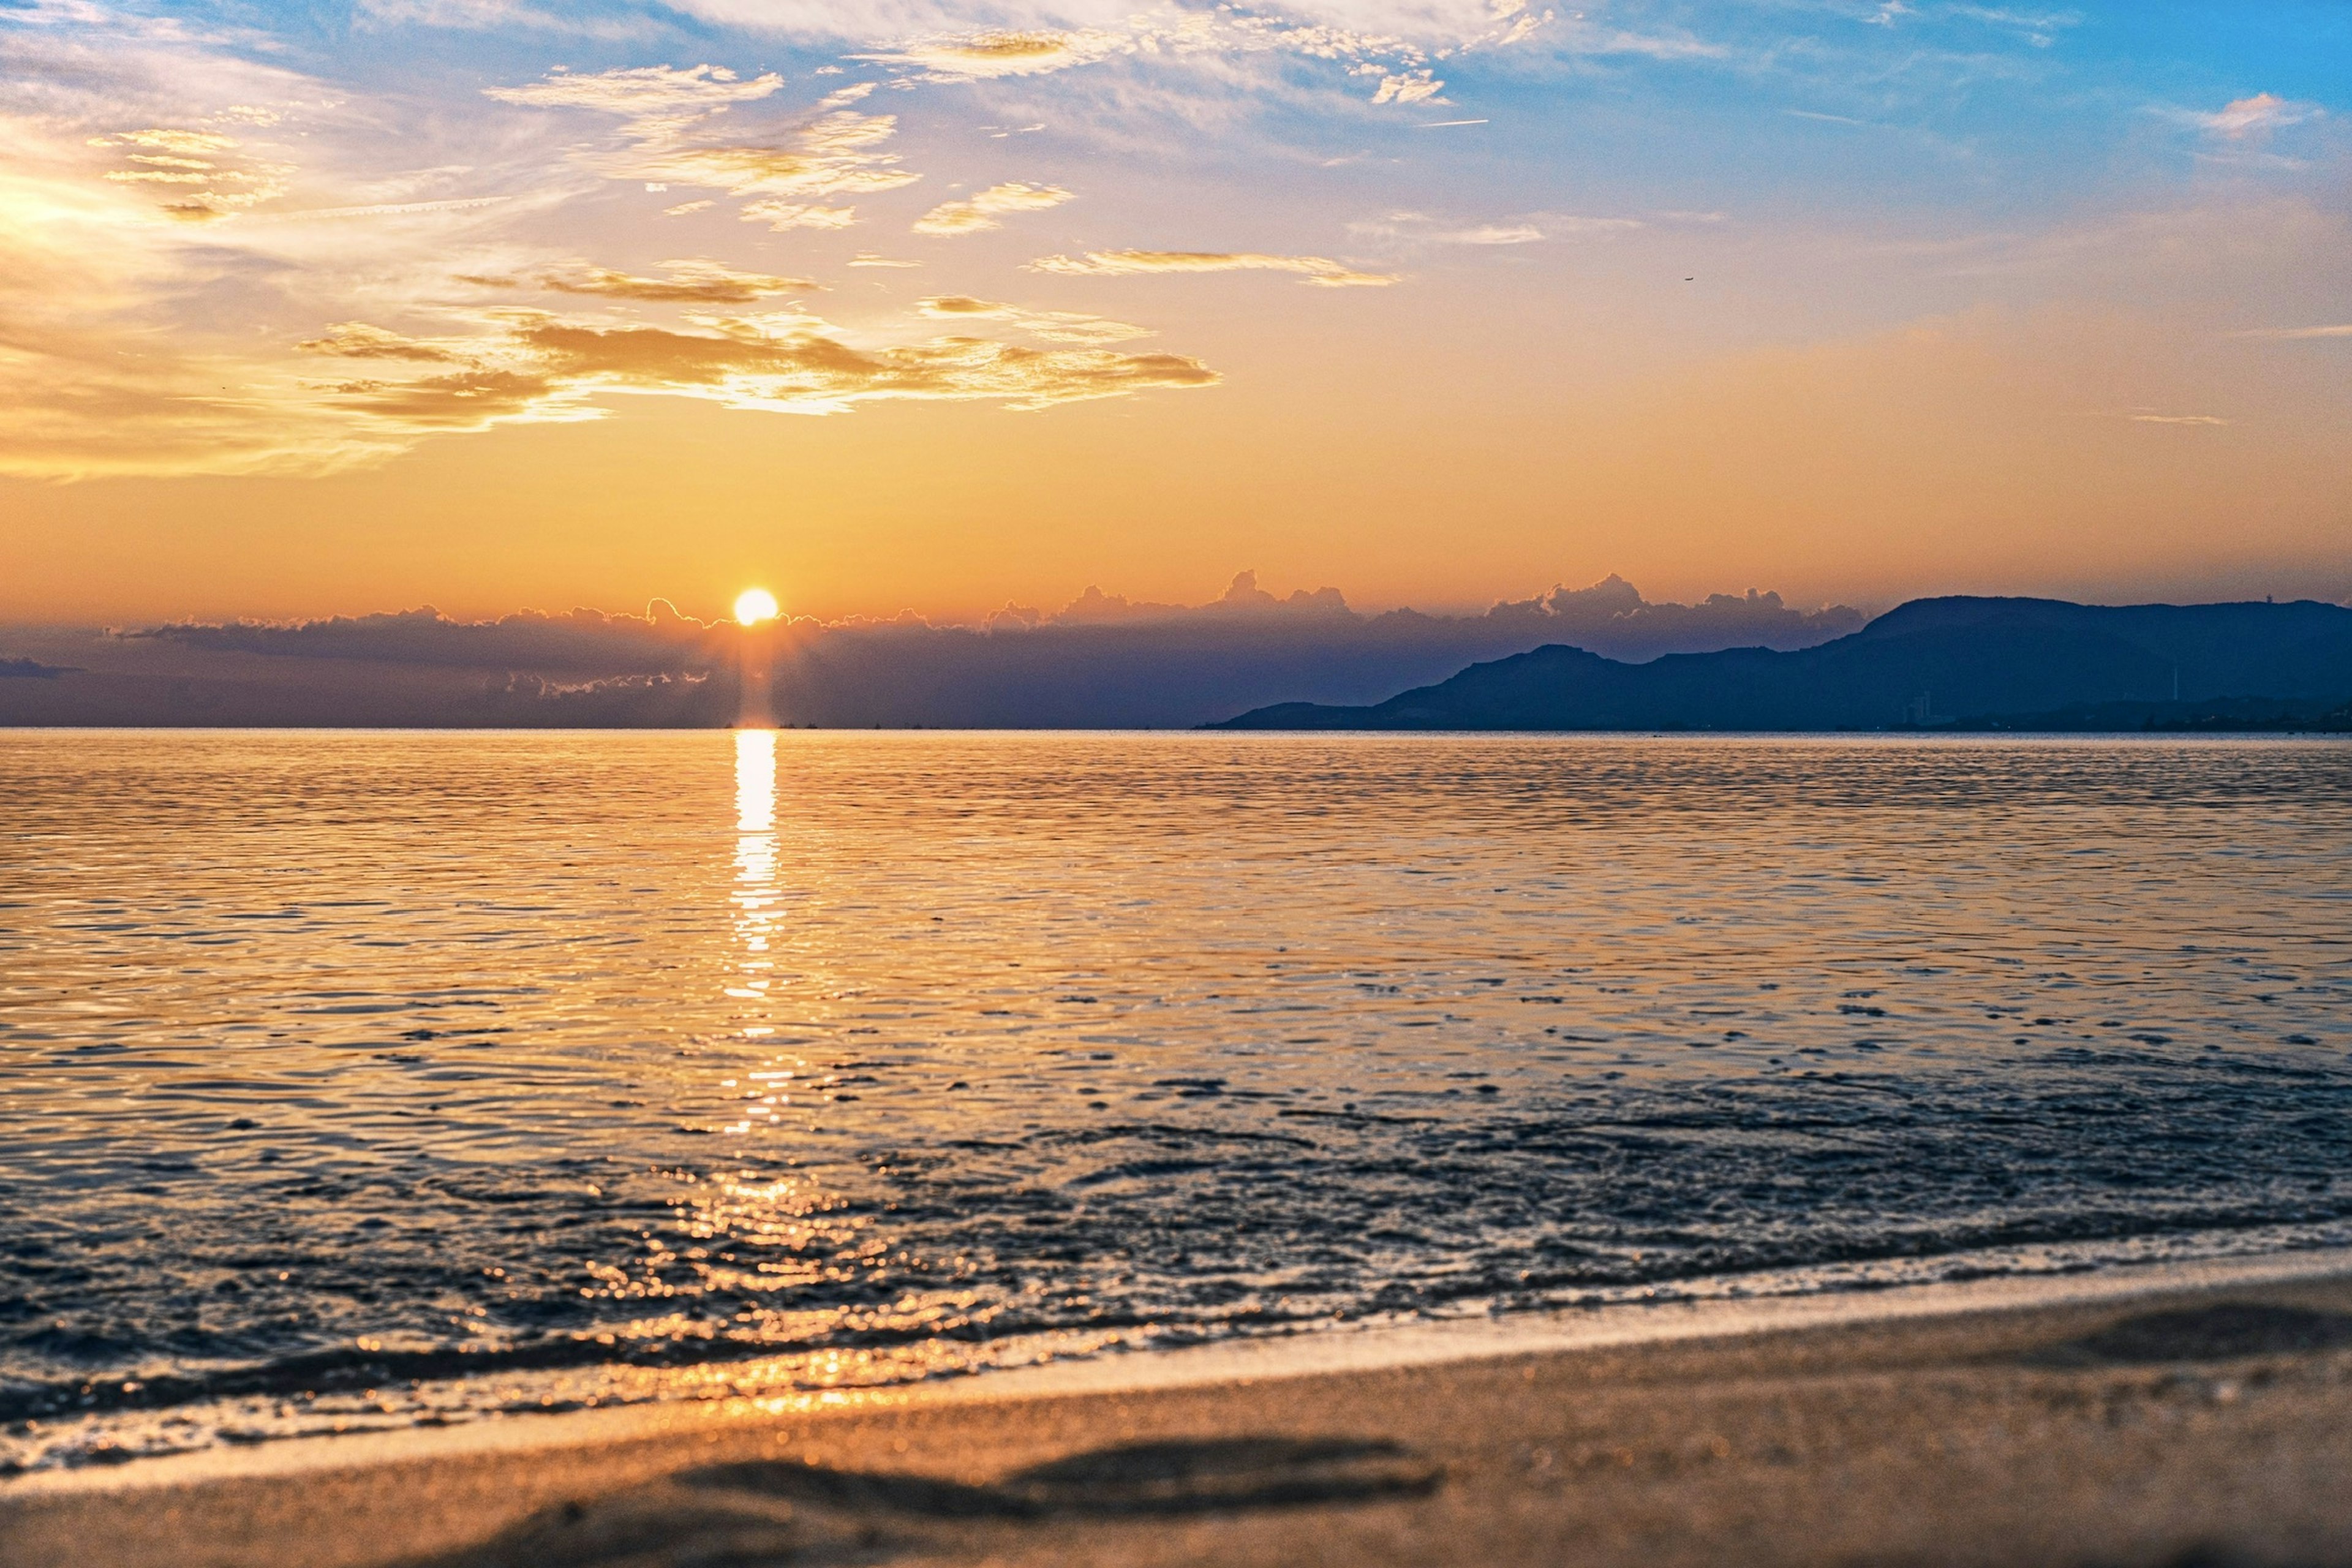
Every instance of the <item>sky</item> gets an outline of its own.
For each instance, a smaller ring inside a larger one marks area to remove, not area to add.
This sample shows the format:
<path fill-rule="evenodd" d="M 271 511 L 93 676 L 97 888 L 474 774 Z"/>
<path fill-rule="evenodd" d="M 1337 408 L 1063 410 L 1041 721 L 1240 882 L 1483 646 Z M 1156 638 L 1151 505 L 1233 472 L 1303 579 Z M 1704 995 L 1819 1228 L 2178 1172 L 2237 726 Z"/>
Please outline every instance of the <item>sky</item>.
<path fill-rule="evenodd" d="M 667 601 L 706 617 L 762 582 L 797 616 L 966 617 L 1070 602 L 1090 584 L 1140 599 L 1200 602 L 1244 568 L 1277 591 L 1334 585 L 1358 606 L 1466 610 L 1621 573 L 1660 599 L 1774 588 L 1794 604 L 1887 605 L 1929 592 L 2040 593 L 2101 600 L 2352 595 L 2352 6 L 2326 3 L 1986 5 L 1923 0 L 1638 0 L 1574 8 L 1524 0 L 1309 0 L 1265 7 L 1111 1 L 375 0 L 312 5 L 0 0 L 0 621 L 56 626 L 370 614 L 426 605 L 460 618 Z"/>

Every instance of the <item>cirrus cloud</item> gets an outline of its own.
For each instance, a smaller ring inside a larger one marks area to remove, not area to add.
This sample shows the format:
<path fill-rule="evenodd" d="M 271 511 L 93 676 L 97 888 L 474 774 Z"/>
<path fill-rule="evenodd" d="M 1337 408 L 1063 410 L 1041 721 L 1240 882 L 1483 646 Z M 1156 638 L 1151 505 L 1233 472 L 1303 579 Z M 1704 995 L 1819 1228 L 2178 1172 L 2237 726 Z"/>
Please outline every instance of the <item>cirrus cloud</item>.
<path fill-rule="evenodd" d="M 153 126 L 89 139 L 89 146 L 117 153 L 121 165 L 105 172 L 102 178 L 118 184 L 161 187 L 159 194 L 173 198 L 160 204 L 165 216 L 184 221 L 207 222 L 254 207 L 285 194 L 290 165 L 247 155 L 236 139 L 216 132 Z"/>
<path fill-rule="evenodd" d="M 2316 104 L 2289 100 L 2266 91 L 2231 101 L 2217 111 L 2191 115 L 2192 121 L 2210 133 L 2233 141 L 2263 136 L 2274 129 L 2321 117 L 2325 111 Z"/>
<path fill-rule="evenodd" d="M 980 80 L 1043 74 L 1094 62 L 1133 45 L 1118 35 L 1096 29 L 1074 31 L 1041 28 L 935 35 L 912 40 L 895 49 L 851 57 L 865 62 L 917 67 L 922 79 L 947 82 Z"/>
<path fill-rule="evenodd" d="M 411 437 L 440 431 L 485 429 L 500 423 L 568 421 L 600 417 L 589 400 L 601 394 L 665 395 L 706 399 L 738 408 L 796 414 L 836 414 L 877 400 L 992 401 L 1023 411 L 1150 390 L 1215 385 L 1219 374 L 1194 359 L 1171 354 L 1121 354 L 1097 347 L 1042 350 L 961 335 L 860 347 L 831 323 L 799 312 L 762 318 L 697 318 L 693 329 L 581 322 L 540 310 L 505 312 L 499 333 L 457 349 L 445 341 L 424 342 L 357 322 L 302 346 L 343 359 L 443 367 L 427 375 L 342 382 L 319 389 L 325 402 L 383 430 Z"/>
<path fill-rule="evenodd" d="M 1057 186 L 1013 182 L 993 185 L 968 198 L 941 204 L 917 219 L 913 226 L 914 232 L 935 236 L 955 236 L 1002 227 L 1001 216 L 1013 213 L 1048 209 L 1074 199 L 1074 193 Z"/>
<path fill-rule="evenodd" d="M 765 224 L 772 232 L 785 232 L 796 229 L 832 230 L 850 226 L 856 222 L 855 207 L 849 206 L 790 202 L 780 198 L 765 198 L 746 203 L 738 214 L 741 221 Z"/>
<path fill-rule="evenodd" d="M 1079 257 L 1057 255 L 1038 258 L 1026 265 L 1033 270 L 1064 276 L 1119 276 L 1262 270 L 1297 274 L 1302 283 L 1322 287 L 1384 286 L 1399 280 L 1394 275 L 1363 272 L 1325 257 L 1239 252 L 1192 252 L 1130 249 L 1113 251 L 1089 251 Z"/>
<path fill-rule="evenodd" d="M 813 280 L 736 270 L 714 260 L 671 260 L 660 264 L 670 276 L 666 279 L 645 278 L 581 262 L 544 271 L 532 279 L 539 288 L 554 292 L 601 297 L 647 303 L 743 304 L 773 295 L 815 291 L 823 287 Z M 523 287 L 519 279 L 473 277 L 460 279 L 493 287 Z"/>
<path fill-rule="evenodd" d="M 1003 303 L 956 295 L 928 298 L 918 303 L 918 314 L 927 319 L 953 321 L 998 321 L 1047 341 L 1103 346 L 1152 335 L 1150 329 L 1079 312 L 1031 310 Z"/>
<path fill-rule="evenodd" d="M 767 98 L 782 84 L 773 72 L 743 81 L 730 71 L 706 64 L 685 69 L 666 67 L 625 68 L 580 75 L 553 71 L 539 82 L 484 89 L 495 100 L 528 107 L 583 109 L 620 116 L 623 146 L 588 152 L 582 161 L 608 177 L 714 188 L 740 197 L 806 198 L 885 192 L 912 184 L 921 176 L 898 167 L 898 156 L 877 150 L 896 131 L 895 116 L 862 114 L 840 106 L 865 95 L 863 86 L 828 97 L 816 119 L 762 139 L 719 136 L 716 121 L 737 104 Z M 787 203 L 756 215 L 774 227 L 837 226 L 850 219 L 776 222 L 813 209 Z"/>

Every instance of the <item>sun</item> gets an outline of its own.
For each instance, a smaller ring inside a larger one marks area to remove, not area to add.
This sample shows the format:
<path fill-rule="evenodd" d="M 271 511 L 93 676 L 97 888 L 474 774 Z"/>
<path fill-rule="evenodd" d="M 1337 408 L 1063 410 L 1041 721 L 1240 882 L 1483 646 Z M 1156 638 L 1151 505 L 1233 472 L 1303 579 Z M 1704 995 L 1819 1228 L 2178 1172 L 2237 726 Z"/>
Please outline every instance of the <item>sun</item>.
<path fill-rule="evenodd" d="M 777 617 L 780 610 L 779 603 L 773 594 L 764 588 L 751 587 L 742 592 L 734 602 L 734 613 L 740 623 L 748 627 Z"/>

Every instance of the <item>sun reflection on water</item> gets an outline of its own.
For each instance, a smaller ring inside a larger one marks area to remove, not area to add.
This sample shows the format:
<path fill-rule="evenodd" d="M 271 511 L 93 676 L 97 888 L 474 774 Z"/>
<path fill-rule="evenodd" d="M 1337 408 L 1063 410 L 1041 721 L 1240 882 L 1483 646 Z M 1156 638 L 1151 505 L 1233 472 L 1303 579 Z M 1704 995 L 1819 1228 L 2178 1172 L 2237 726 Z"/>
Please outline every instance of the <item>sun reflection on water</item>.
<path fill-rule="evenodd" d="M 782 896 L 777 886 L 779 848 L 776 832 L 776 731 L 745 729 L 735 733 L 737 829 L 734 886 L 730 897 L 735 909 L 734 935 L 740 951 L 728 996 L 744 1002 L 767 1003 L 772 980 L 772 937 L 782 912 Z M 773 1032 L 763 1013 L 744 1026 L 744 1035 L 756 1038 Z"/>

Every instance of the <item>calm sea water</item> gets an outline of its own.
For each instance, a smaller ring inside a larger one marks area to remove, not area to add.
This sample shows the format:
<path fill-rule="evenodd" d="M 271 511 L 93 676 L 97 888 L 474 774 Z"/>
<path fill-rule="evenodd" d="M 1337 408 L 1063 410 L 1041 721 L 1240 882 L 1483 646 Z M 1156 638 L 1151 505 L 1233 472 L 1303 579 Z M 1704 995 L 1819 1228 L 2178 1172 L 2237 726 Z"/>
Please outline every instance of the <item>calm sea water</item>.
<path fill-rule="evenodd" d="M 304 1432 L 604 1403 L 904 1380 L 1012 1362 L 1387 1316 L 1499 1311 L 1644 1296 L 1817 1289 L 2352 1240 L 2352 747 L 2332 742 L 1066 735 L 0 732 L 0 1466 L 49 1465 Z"/>

